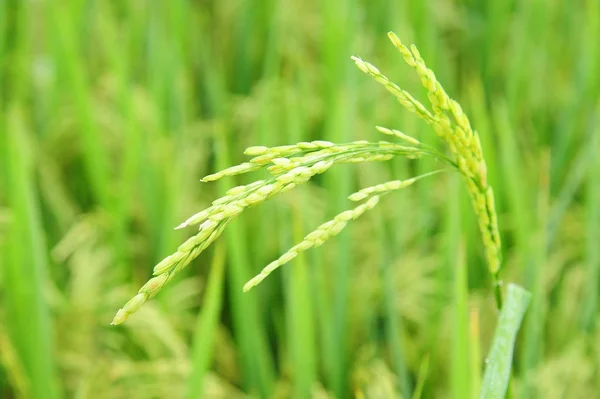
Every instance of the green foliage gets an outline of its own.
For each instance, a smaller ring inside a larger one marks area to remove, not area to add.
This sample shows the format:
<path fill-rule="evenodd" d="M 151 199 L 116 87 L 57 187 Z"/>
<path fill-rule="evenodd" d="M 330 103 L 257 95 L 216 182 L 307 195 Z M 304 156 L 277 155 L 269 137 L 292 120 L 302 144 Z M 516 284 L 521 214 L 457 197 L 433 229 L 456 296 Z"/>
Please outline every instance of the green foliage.
<path fill-rule="evenodd" d="M 420 398 L 464 396 L 459 383 L 467 378 L 473 398 L 497 318 L 485 255 L 466 193 L 450 173 L 421 181 L 409 190 L 385 198 L 326 245 L 298 256 L 293 266 L 274 274 L 249 295 L 240 291 L 245 282 L 320 224 L 348 208 L 348 195 L 363 188 L 440 169 L 435 160 L 419 159 L 339 166 L 231 222 L 220 239 L 180 273 L 121 327 L 108 327 L 114 312 L 149 278 L 152 267 L 192 234 L 171 228 L 233 187 L 251 183 L 244 174 L 216 184 L 198 183 L 199 177 L 244 161 L 242 150 L 252 145 L 276 146 L 319 140 L 348 143 L 361 139 L 380 140 L 374 125 L 387 126 L 435 146 L 428 128 L 353 67 L 347 56 L 359 52 L 424 104 L 418 79 L 409 72 L 384 36 L 389 29 L 417 47 L 448 93 L 460 103 L 480 137 L 490 185 L 494 187 L 504 262 L 500 279 L 519 283 L 534 294 L 516 345 L 511 389 L 512 397 L 593 397 L 599 391 L 598 298 L 598 141 L 600 2 L 585 0 L 576 7 L 565 1 L 300 1 L 9 1 L 0 2 L 0 397 L 49 397 L 118 398 L 181 397 L 201 389 L 204 397 L 314 397 L 372 397 L 378 394 Z M 219 278 L 220 255 L 225 275 Z"/>

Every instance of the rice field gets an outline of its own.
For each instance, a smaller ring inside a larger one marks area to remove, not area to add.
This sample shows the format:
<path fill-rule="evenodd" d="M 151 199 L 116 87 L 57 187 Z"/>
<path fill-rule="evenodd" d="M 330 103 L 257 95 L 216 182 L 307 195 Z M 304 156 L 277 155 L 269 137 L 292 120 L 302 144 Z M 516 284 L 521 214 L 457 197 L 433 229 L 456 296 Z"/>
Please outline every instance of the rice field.
<path fill-rule="evenodd" d="M 404 43 L 414 43 L 450 97 L 459 102 L 480 139 L 487 166 L 487 183 L 493 187 L 502 249 L 501 290 L 515 282 L 531 293 L 531 300 L 516 340 L 508 398 L 591 398 L 600 395 L 599 293 L 600 277 L 600 71 L 600 2 L 593 0 L 433 0 L 425 1 L 205 0 L 141 1 L 75 0 L 0 0 L 0 398 L 477 398 L 485 381 L 484 370 L 499 320 L 489 263 L 467 187 L 457 173 L 442 173 L 380 198 L 377 205 L 317 248 L 301 252 L 248 293 L 241 291 L 247 281 L 325 222 L 355 205 L 347 197 L 363 188 L 424 174 L 440 167 L 432 158 L 334 165 L 329 171 L 244 213 L 229 224 L 221 236 L 124 323 L 111 327 L 112 318 L 152 275 L 154 266 L 197 232 L 194 228 L 173 229 L 236 186 L 246 185 L 268 175 L 259 171 L 206 183 L 200 178 L 248 160 L 243 150 L 254 145 L 272 147 L 303 142 L 395 141 L 375 128 L 380 125 L 403 132 L 445 154 L 446 146 L 431 128 L 353 64 L 352 54 L 369 61 L 423 104 L 429 103 L 426 89 L 385 35 L 394 30 Z"/>

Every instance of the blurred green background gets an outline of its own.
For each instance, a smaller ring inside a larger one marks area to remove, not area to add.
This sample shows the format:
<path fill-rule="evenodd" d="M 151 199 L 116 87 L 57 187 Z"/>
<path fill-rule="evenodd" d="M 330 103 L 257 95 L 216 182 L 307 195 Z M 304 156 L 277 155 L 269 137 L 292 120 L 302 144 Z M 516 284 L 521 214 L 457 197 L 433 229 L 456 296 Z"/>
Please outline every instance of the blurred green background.
<path fill-rule="evenodd" d="M 203 175 L 244 160 L 243 149 L 251 145 L 278 145 L 319 138 L 339 142 L 382 139 L 373 127 L 377 124 L 399 129 L 439 146 L 434 133 L 352 64 L 350 54 L 362 56 L 420 99 L 427 100 L 415 74 L 387 40 L 386 32 L 393 29 L 405 42 L 415 43 L 450 95 L 459 101 L 480 134 L 497 200 L 505 260 L 503 280 L 520 283 L 534 294 L 516 347 L 511 398 L 592 398 L 600 393 L 600 343 L 598 303 L 600 260 L 600 3 L 596 0 L 327 0 L 200 0 L 194 1 L 0 0 L 0 397 L 5 398 L 472 398 L 477 397 L 484 361 L 497 317 L 477 229 L 463 185 L 457 176 L 438 176 L 385 199 L 378 209 L 351 225 L 343 234 L 289 264 L 247 295 L 241 292 L 244 281 L 325 220 L 352 205 L 345 197 L 360 187 L 433 169 L 432 162 L 397 160 L 380 165 L 339 166 L 315 181 L 242 214 L 218 241 L 123 326 L 109 327 L 113 314 L 150 277 L 153 266 L 193 232 L 172 230 L 179 222 L 208 205 L 228 187 L 258 178 L 254 175 L 208 185 L 198 181 Z"/>

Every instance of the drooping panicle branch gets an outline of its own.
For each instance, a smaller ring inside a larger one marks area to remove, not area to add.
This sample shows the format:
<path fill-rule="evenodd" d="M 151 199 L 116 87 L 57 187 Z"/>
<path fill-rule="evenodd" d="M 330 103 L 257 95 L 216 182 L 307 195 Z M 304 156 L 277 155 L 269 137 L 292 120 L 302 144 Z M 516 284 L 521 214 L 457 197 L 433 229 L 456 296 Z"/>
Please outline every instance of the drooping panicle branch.
<path fill-rule="evenodd" d="M 416 158 L 426 155 L 433 156 L 451 167 L 456 167 L 449 159 L 431 149 L 415 145 L 402 145 L 383 141 L 377 142 L 359 141 L 343 144 L 338 144 L 320 140 L 311 142 L 303 142 L 292 145 L 273 147 L 256 146 L 248 148 L 244 154 L 254 157 L 243 163 L 205 177 L 202 181 L 213 181 L 221 178 L 263 169 L 269 171 L 269 178 L 229 189 L 224 196 L 214 201 L 211 206 L 195 214 L 175 228 L 180 229 L 199 224 L 199 232 L 179 246 L 176 252 L 166 257 L 154 267 L 154 277 L 145 284 L 132 299 L 119 310 L 113 320 L 112 324 L 120 324 L 139 309 L 145 302 L 158 293 L 171 278 L 198 256 L 219 237 L 228 223 L 248 208 L 254 206 L 310 180 L 313 176 L 323 173 L 335 164 L 387 161 L 395 156 L 402 156 Z M 323 225 L 320 231 L 331 236 L 336 235 L 335 230 L 341 225 L 339 220 L 333 229 Z M 293 255 L 289 253 L 278 259 L 278 266 L 292 259 Z M 357 208 L 361 214 L 369 207 L 363 204 Z M 249 287 L 258 283 L 262 279 L 255 278 Z M 273 263 L 264 270 L 269 271 L 275 267 Z M 308 244 L 304 243 L 301 247 L 294 247 L 296 251 Z M 263 278 L 269 273 L 262 271 Z"/>
<path fill-rule="evenodd" d="M 448 96 L 432 70 L 427 67 L 417 48 L 413 45 L 408 49 L 392 31 L 388 36 L 408 65 L 415 69 L 426 91 L 433 112 L 429 112 L 424 106 L 412 97 L 406 97 L 406 91 L 394 84 L 374 66 L 357 57 L 352 57 L 359 69 L 372 77 L 394 95 L 404 107 L 413 112 L 433 127 L 438 136 L 446 142 L 453 158 L 465 179 L 467 187 L 477 218 L 485 250 L 486 258 L 490 272 L 495 282 L 497 303 L 501 308 L 501 297 L 499 289 L 499 273 L 501 266 L 501 243 L 495 207 L 493 191 L 487 180 L 487 166 L 484 159 L 479 136 L 472 128 L 468 118 L 458 103 Z M 378 128 L 382 133 L 399 137 L 406 140 L 405 135 L 397 130 Z"/>

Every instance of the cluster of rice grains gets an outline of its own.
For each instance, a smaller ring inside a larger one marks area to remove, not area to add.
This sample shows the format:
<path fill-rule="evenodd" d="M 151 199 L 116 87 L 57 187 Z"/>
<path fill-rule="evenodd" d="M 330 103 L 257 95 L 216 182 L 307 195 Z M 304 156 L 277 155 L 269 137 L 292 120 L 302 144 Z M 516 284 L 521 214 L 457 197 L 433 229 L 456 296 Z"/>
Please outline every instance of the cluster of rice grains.
<path fill-rule="evenodd" d="M 355 208 L 341 213 L 309 234 L 300 242 L 267 266 L 244 286 L 244 291 L 248 291 L 262 281 L 274 270 L 295 258 L 300 252 L 319 246 L 328 239 L 338 234 L 348 223 L 376 206 L 381 196 L 393 191 L 409 186 L 418 180 L 446 170 L 458 170 L 464 176 L 478 218 L 490 271 L 496 282 L 496 295 L 499 306 L 501 302 L 497 277 L 500 266 L 500 243 L 492 189 L 486 182 L 486 167 L 477 133 L 472 130 L 469 122 L 460 105 L 450 98 L 437 81 L 433 72 L 428 69 L 414 46 L 409 49 L 401 43 L 397 36 L 390 32 L 389 37 L 409 65 L 415 69 L 428 93 L 433 113 L 409 94 L 393 83 L 374 66 L 356 57 L 352 57 L 359 69 L 370 75 L 395 96 L 404 107 L 413 112 L 433 127 L 438 135 L 447 142 L 452 157 L 445 155 L 411 137 L 393 129 L 376 127 L 381 133 L 401 139 L 403 145 L 385 141 L 375 142 L 360 141 L 343 144 L 336 144 L 326 141 L 303 142 L 292 145 L 273 147 L 256 146 L 248 148 L 244 154 L 254 157 L 246 162 L 205 177 L 204 182 L 214 181 L 226 176 L 232 176 L 265 169 L 269 172 L 270 177 L 247 185 L 232 188 L 222 197 L 213 202 L 212 206 L 194 215 L 176 228 L 182 228 L 199 224 L 199 232 L 185 242 L 172 254 L 155 266 L 154 275 L 124 307 L 119 310 L 111 324 L 120 324 L 152 297 L 179 271 L 186 266 L 220 236 L 227 224 L 245 209 L 259 204 L 278 194 L 289 190 L 317 175 L 326 171 L 335 164 L 386 161 L 396 156 L 416 158 L 426 155 L 434 157 L 450 168 L 430 172 L 404 181 L 396 180 L 363 189 L 351 195 L 350 201 L 364 201 Z"/>

